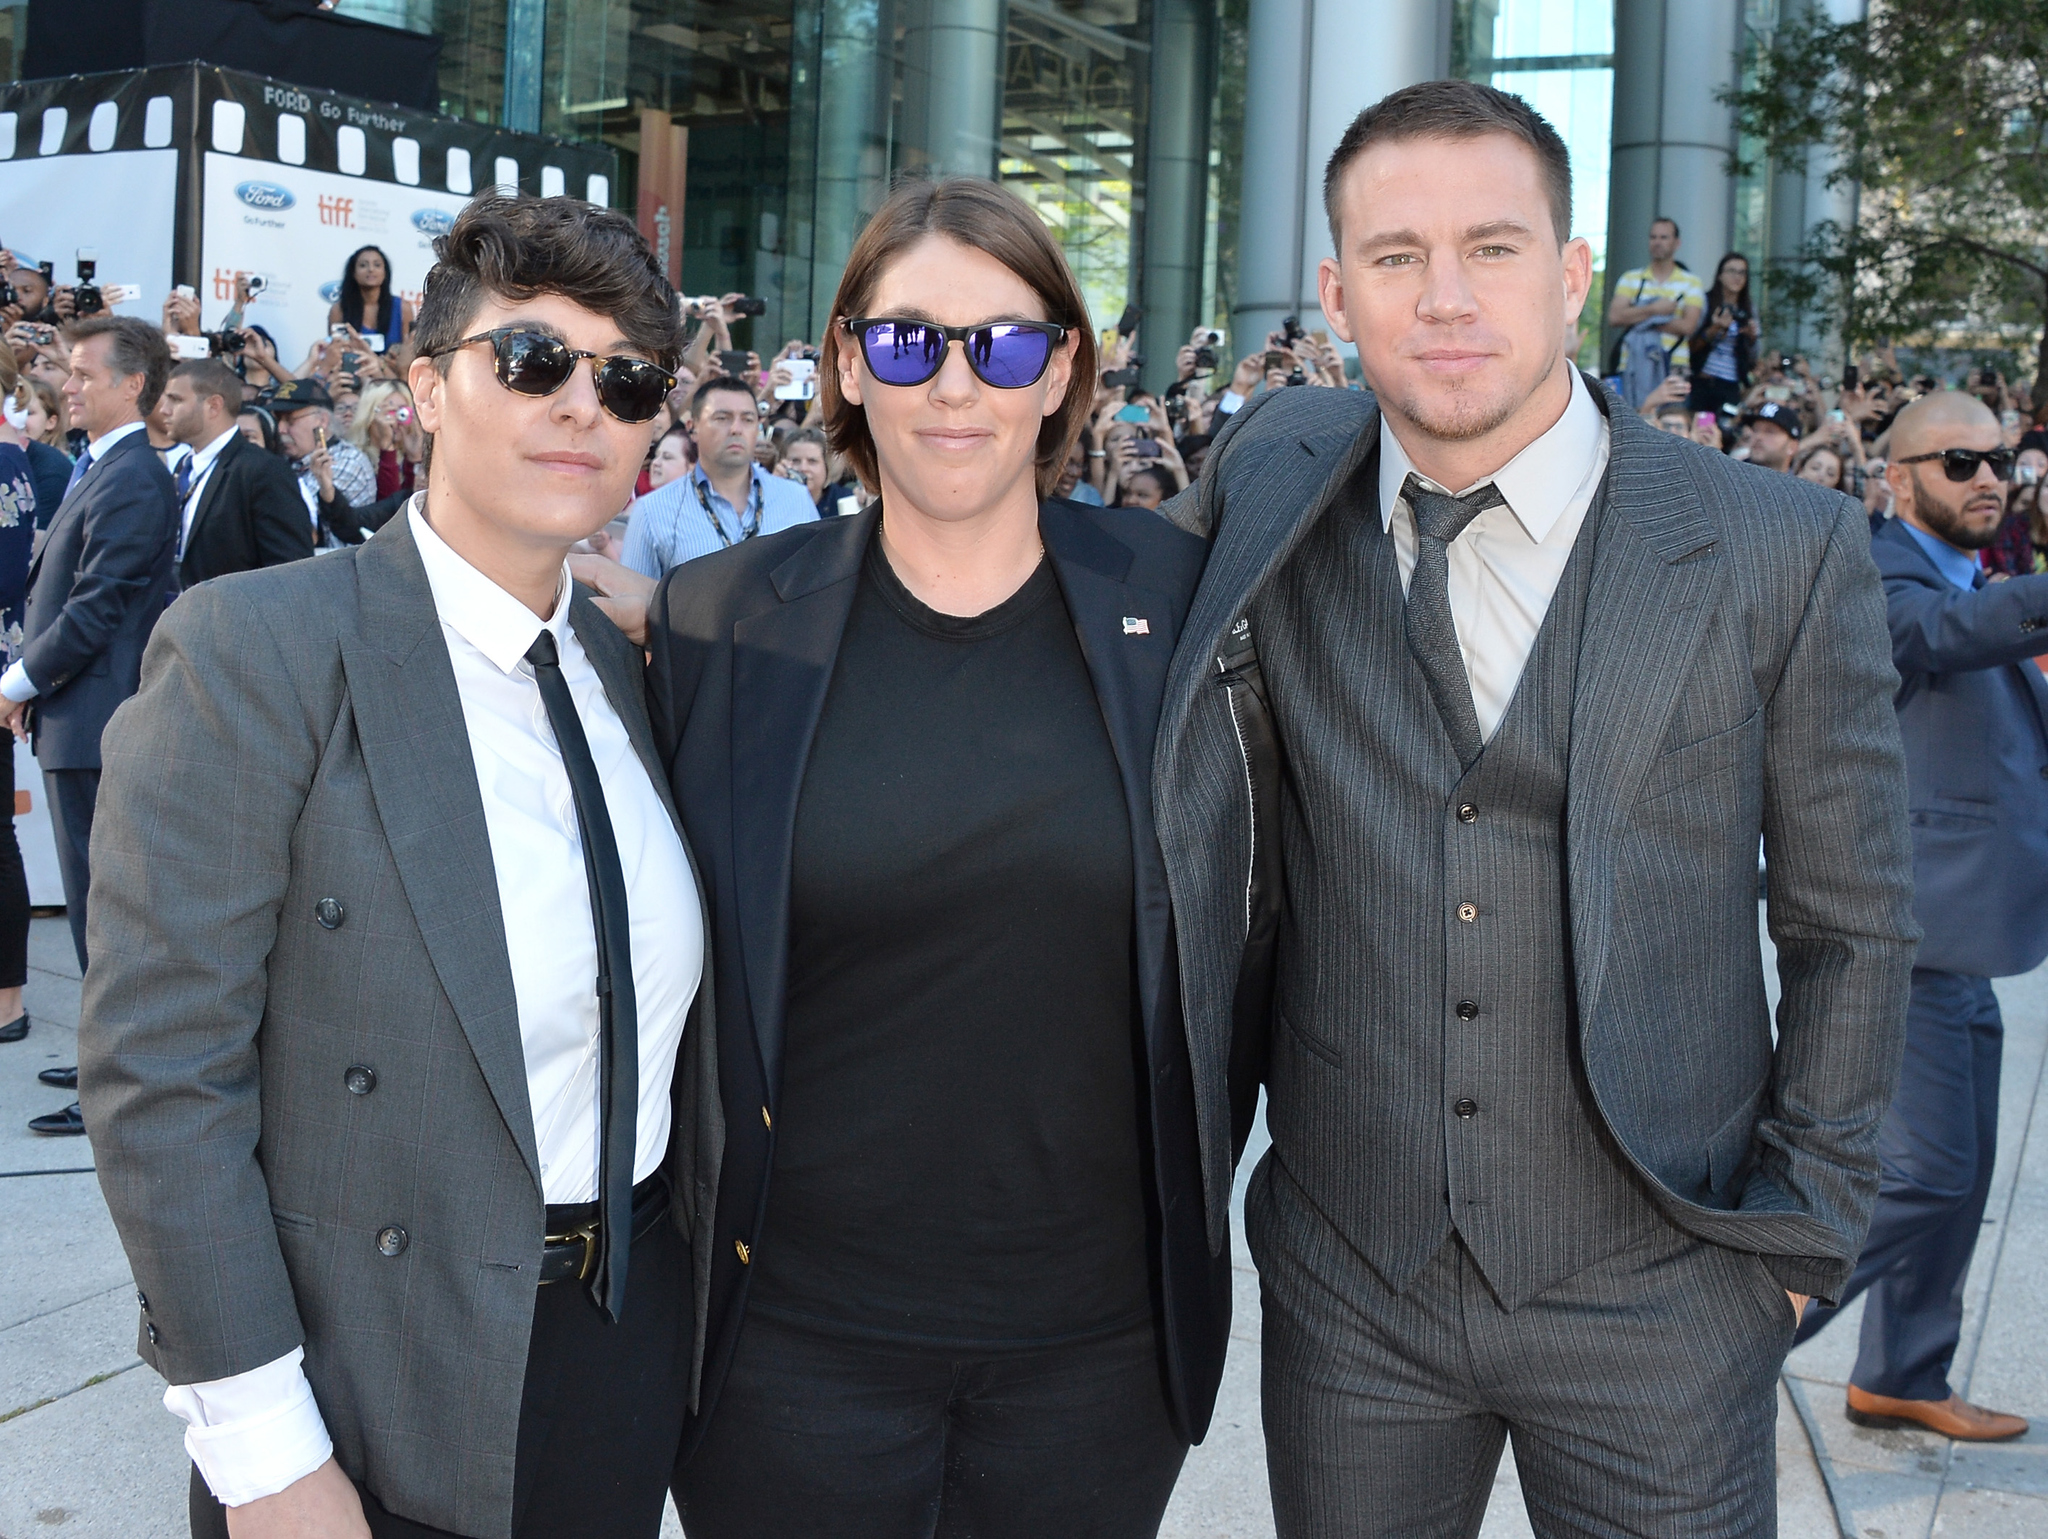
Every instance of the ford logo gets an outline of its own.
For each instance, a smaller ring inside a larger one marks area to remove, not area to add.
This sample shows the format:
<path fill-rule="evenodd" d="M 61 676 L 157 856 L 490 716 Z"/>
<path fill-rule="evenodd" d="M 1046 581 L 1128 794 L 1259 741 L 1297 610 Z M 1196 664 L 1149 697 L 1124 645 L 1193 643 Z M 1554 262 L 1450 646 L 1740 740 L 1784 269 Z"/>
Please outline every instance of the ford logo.
<path fill-rule="evenodd" d="M 341 287 L 340 281 L 336 280 L 321 284 L 318 289 L 318 297 L 331 303 L 339 302 Z"/>
<path fill-rule="evenodd" d="M 235 185 L 235 194 L 245 204 L 254 208 L 269 210 L 282 210 L 294 207 L 296 200 L 294 195 L 285 187 L 272 183 L 257 181 L 247 181 Z"/>
<path fill-rule="evenodd" d="M 411 216 L 411 222 L 417 231 L 428 236 L 446 235 L 453 227 L 453 217 L 443 210 L 428 208 L 415 211 Z"/>

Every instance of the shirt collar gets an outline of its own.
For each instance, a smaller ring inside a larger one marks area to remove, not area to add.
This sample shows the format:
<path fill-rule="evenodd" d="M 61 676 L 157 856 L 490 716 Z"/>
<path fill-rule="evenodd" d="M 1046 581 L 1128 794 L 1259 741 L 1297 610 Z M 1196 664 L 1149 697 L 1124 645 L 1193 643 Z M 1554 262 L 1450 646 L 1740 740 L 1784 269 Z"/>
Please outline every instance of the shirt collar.
<path fill-rule="evenodd" d="M 1462 496 L 1490 482 L 1497 486 L 1513 514 L 1533 543 L 1543 542 L 1600 460 L 1609 427 L 1576 368 L 1570 369 L 1571 394 L 1561 418 L 1496 473 L 1455 493 Z M 1383 531 L 1390 528 L 1394 508 L 1413 464 L 1392 428 L 1382 420 L 1380 495 Z M 1421 476 L 1426 485 L 1443 491 L 1431 478 Z"/>
<path fill-rule="evenodd" d="M 558 651 L 566 653 L 567 618 L 572 590 L 565 559 L 555 610 L 545 622 L 538 620 L 530 609 L 464 559 L 436 533 L 423 515 L 425 496 L 417 493 L 407 509 L 410 527 L 430 585 L 439 619 L 507 675 L 515 673 L 542 629 L 554 632 Z"/>
<path fill-rule="evenodd" d="M 231 426 L 214 440 L 196 449 L 193 454 L 192 467 L 195 477 L 209 469 L 228 443 L 239 431 L 238 426 Z"/>
<path fill-rule="evenodd" d="M 710 496 L 724 502 L 724 496 L 709 479 L 700 461 L 691 467 L 691 477 L 694 483 L 701 485 Z M 750 502 L 766 478 L 757 460 L 749 464 L 749 488 L 747 496 Z"/>
<path fill-rule="evenodd" d="M 88 451 L 96 460 L 123 439 L 136 432 L 144 431 L 146 424 L 139 420 L 123 424 L 88 442 Z"/>
<path fill-rule="evenodd" d="M 1900 524 L 1924 550 L 1942 575 L 1955 586 L 1966 591 L 1974 590 L 1981 565 L 1975 557 L 1901 519 Z"/>

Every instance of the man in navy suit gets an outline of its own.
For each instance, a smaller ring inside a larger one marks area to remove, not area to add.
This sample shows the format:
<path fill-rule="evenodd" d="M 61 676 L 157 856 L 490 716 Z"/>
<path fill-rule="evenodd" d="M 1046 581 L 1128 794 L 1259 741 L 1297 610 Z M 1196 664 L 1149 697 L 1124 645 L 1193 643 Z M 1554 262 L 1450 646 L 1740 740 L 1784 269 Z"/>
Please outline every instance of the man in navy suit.
<path fill-rule="evenodd" d="M 2048 684 L 2031 659 L 2048 651 L 2048 574 L 1988 582 L 1976 556 L 1999 528 L 2014 460 L 1992 412 L 1968 394 L 1944 391 L 1910 404 L 1894 425 L 1888 480 L 1898 514 L 1874 533 L 1872 552 L 1884 580 L 1899 688 L 1896 704 L 1907 756 L 1917 918 L 1926 931 L 1915 960 L 1903 1074 L 1881 1135 L 1881 1191 L 1868 1239 L 1841 1302 L 1867 1290 L 1859 1356 L 1847 1391 L 1849 1419 L 1865 1426 L 1920 1426 L 1963 1441 L 2001 1440 L 2025 1433 L 2025 1419 L 1972 1406 L 1951 1390 L 1947 1375 L 1960 1335 L 1963 1287 L 1986 1204 L 1996 1150 L 2002 1022 L 1990 979 L 2028 972 L 2048 956 Z M 1821 1328 L 1834 1312 L 1815 1304 L 1802 1324 L 1801 1341 Z"/>
<path fill-rule="evenodd" d="M 22 652 L 0 677 L 0 723 L 30 736 L 45 778 L 71 929 L 81 970 L 86 966 L 85 922 L 89 883 L 88 850 L 101 763 L 100 734 L 116 708 L 137 689 L 142 652 L 169 590 L 178 519 L 175 483 L 150 445 L 143 421 L 163 392 L 172 361 L 161 331 L 137 318 L 99 316 L 71 327 L 72 372 L 63 389 L 73 422 L 85 427 L 89 446 L 76 465 L 63 501 L 38 541 L 30 569 Z"/>

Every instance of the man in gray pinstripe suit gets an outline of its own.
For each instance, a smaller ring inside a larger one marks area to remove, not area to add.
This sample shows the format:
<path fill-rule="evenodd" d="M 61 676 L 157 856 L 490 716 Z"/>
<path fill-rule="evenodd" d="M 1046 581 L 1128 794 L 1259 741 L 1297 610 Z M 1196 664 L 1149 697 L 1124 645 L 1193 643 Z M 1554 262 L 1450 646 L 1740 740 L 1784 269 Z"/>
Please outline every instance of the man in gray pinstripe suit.
<path fill-rule="evenodd" d="M 1358 349 L 1372 391 L 1273 390 L 1239 413 L 1172 514 L 1215 542 L 1166 695 L 1155 773 L 1197 1076 L 1212 1079 L 1266 1022 L 1271 1152 L 1253 1179 L 1247 1221 L 1265 1296 L 1264 1411 L 1279 1533 L 1289 1536 L 1476 1534 L 1510 1432 L 1534 1528 L 1548 1534 L 1765 1535 L 1775 1532 L 1774 1382 L 1806 1297 L 1832 1298 L 1848 1277 L 1876 1197 L 1876 1134 L 1897 1070 L 1914 941 L 1904 787 L 1884 606 L 1861 509 L 1847 498 L 1743 466 L 1650 428 L 1572 367 L 1562 342 L 1588 294 L 1590 254 L 1569 230 L 1569 164 L 1557 134 L 1517 97 L 1448 80 L 1396 93 L 1361 115 L 1332 157 L 1325 185 L 1338 255 L 1320 274 L 1325 315 Z M 1249 1009 L 1236 964 L 1260 918 L 1245 873 L 1276 852 L 1285 872 L 1275 976 Z M 1766 843 L 1783 1000 L 1772 1041 L 1755 910 L 1757 839 Z M 1271 720 L 1285 761 L 1275 804 L 1261 805 L 1260 724 Z M 1203 1127 L 1208 1158 L 1228 1164 L 1229 1128 Z"/>

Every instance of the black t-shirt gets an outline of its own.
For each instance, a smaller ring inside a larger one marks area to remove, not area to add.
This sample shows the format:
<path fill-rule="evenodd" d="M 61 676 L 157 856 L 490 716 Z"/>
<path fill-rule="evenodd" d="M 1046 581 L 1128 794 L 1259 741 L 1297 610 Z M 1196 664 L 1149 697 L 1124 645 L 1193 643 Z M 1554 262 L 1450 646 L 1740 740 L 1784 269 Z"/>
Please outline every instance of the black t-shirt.
<path fill-rule="evenodd" d="M 751 1306 L 823 1320 L 858 1333 L 986 1345 L 1053 1339 L 1126 1323 L 1150 1309 L 1137 1095 L 1131 839 L 1119 770 L 1069 614 L 1046 562 L 1003 604 L 971 619 L 940 615 L 914 598 L 891 571 L 876 538 L 862 573 L 808 763 L 794 829 L 788 998 L 775 1162 Z"/>

